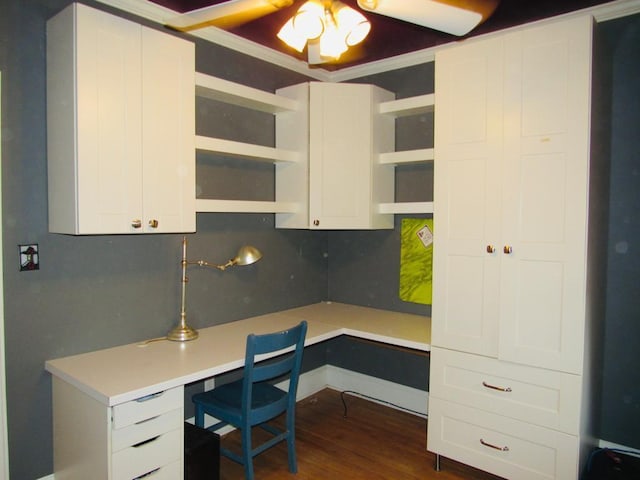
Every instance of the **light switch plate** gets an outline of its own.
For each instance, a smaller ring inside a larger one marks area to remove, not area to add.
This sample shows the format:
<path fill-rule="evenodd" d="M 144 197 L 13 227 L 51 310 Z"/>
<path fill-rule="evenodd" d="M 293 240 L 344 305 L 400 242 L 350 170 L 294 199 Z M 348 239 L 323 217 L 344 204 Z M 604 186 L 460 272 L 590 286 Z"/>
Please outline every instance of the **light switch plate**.
<path fill-rule="evenodd" d="M 39 261 L 38 244 L 27 244 L 23 245 L 19 245 L 19 251 L 20 271 L 26 271 L 39 270 Z"/>

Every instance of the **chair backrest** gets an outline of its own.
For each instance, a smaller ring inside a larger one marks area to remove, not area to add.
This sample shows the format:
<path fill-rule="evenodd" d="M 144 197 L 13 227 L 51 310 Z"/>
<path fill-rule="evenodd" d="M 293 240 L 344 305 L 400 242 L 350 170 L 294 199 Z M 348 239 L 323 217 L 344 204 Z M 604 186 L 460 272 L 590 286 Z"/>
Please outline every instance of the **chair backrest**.
<path fill-rule="evenodd" d="M 307 322 L 303 321 L 296 326 L 284 331 L 260 335 L 249 334 L 246 341 L 246 351 L 244 371 L 242 409 L 246 412 L 250 411 L 253 386 L 254 383 L 272 380 L 282 377 L 288 377 L 289 381 L 288 396 L 280 402 L 280 406 L 275 408 L 282 411 L 293 403 L 295 403 L 295 399 L 301 366 L 307 327 Z M 264 355 L 282 351 L 281 355 L 271 359 L 261 361 Z"/>

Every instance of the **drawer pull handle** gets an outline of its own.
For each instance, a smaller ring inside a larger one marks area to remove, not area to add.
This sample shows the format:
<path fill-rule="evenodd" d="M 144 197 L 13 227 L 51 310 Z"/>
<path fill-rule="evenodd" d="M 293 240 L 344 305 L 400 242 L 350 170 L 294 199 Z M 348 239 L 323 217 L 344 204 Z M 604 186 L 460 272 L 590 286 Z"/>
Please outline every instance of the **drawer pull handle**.
<path fill-rule="evenodd" d="M 135 425 L 140 425 L 145 423 L 150 422 L 159 418 L 160 416 L 158 415 L 153 417 L 152 417 L 135 422 Z"/>
<path fill-rule="evenodd" d="M 137 480 L 150 477 L 154 475 L 160 471 L 161 467 L 159 467 L 152 470 L 139 476 L 134 478 L 133 480 Z"/>
<path fill-rule="evenodd" d="M 485 442 L 481 437 L 480 442 L 481 444 L 490 448 L 505 452 L 509 451 L 509 450 L 508 446 L 506 446 L 500 447 L 487 442 Z"/>
<path fill-rule="evenodd" d="M 155 399 L 163 395 L 164 393 L 164 391 L 160 392 L 159 392 L 141 397 L 135 400 L 136 402 L 140 403 Z"/>
<path fill-rule="evenodd" d="M 509 387 L 504 387 L 496 386 L 489 384 L 484 381 L 483 380 L 482 384 L 484 387 L 495 390 L 503 392 L 512 392 L 512 389 Z"/>
<path fill-rule="evenodd" d="M 156 436 L 133 445 L 132 446 L 133 448 L 137 448 L 141 447 L 145 445 L 153 442 L 159 438 L 160 438 L 160 436 Z"/>

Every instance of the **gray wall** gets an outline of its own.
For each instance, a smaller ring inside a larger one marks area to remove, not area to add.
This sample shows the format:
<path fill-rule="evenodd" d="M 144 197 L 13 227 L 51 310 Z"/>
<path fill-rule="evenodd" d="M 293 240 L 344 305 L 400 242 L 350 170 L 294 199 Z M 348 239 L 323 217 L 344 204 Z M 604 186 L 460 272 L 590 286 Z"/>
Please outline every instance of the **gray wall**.
<path fill-rule="evenodd" d="M 2 83 L 3 220 L 7 397 L 11 479 L 36 479 L 52 473 L 51 381 L 43 366 L 48 359 L 164 335 L 178 319 L 180 296 L 180 235 L 100 236 L 78 237 L 48 234 L 47 221 L 45 90 L 45 20 L 68 4 L 68 0 L 1 1 L 0 32 Z M 230 215 L 198 214 L 197 234 L 189 235 L 189 257 L 225 261 L 233 256 L 241 244 L 250 242 L 262 250 L 265 256 L 259 264 L 226 272 L 192 269 L 189 274 L 188 313 L 189 323 L 198 328 L 324 300 L 327 294 L 327 234 L 314 232 L 275 230 L 273 215 L 246 214 Z M 225 78 L 271 89 L 305 80 L 301 76 L 231 52 L 198 43 L 197 68 Z M 39 243 L 41 264 L 39 271 L 19 272 L 18 244 Z M 272 188 L 272 174 L 265 195 Z M 199 113 L 206 123 L 208 114 Z"/>
<path fill-rule="evenodd" d="M 50 376 L 42 368 L 48 359 L 163 335 L 175 323 L 179 307 L 179 275 L 180 235 L 112 236 L 77 237 L 47 234 L 45 87 L 45 20 L 66 6 L 70 0 L 0 0 L 0 66 L 3 76 L 2 103 L 3 241 L 7 391 L 11 479 L 36 479 L 52 473 Z M 399 231 L 355 232 L 320 232 L 275 230 L 273 215 L 249 214 L 198 214 L 197 234 L 189 235 L 190 257 L 226 261 L 241 243 L 251 242 L 264 251 L 264 260 L 253 266 L 225 272 L 191 270 L 188 298 L 189 323 L 198 328 L 327 299 L 414 313 L 429 314 L 429 307 L 398 301 Z M 395 376 L 409 364 L 426 368 L 426 358 L 401 352 L 383 352 L 371 345 L 341 339 L 308 351 L 307 368 L 327 362 L 366 373 L 398 379 L 417 388 L 426 388 L 427 376 Z M 267 90 L 306 80 L 302 76 L 200 41 L 196 51 L 198 70 Z M 239 170 L 223 158 L 198 158 L 198 186 L 204 193 L 222 189 L 225 196 L 233 199 L 241 189 L 243 197 L 254 190 L 260 199 L 272 198 L 272 169 L 247 165 Z M 273 128 L 270 118 L 248 118 L 245 112 L 204 103 L 198 106 L 199 128 L 224 129 L 230 134 L 267 143 L 272 142 Z M 633 351 L 637 333 L 637 305 L 629 300 L 634 292 L 627 292 L 606 322 L 625 317 L 607 333 L 606 378 L 612 378 L 611 390 L 629 377 L 610 377 L 624 352 Z M 604 408 L 603 418 L 612 418 L 616 409 L 625 408 L 627 421 L 612 422 L 603 432 L 604 439 L 630 445 L 634 436 L 637 447 L 638 391 L 614 395 Z M 357 80 L 374 83 L 406 96 L 432 91 L 432 64 Z M 430 200 L 432 169 L 426 166 L 398 172 L 398 201 Z M 430 146 L 430 116 L 422 116 L 400 125 L 397 141 L 399 149 Z M 614 125 L 614 164 L 638 151 L 634 135 L 617 135 L 617 129 L 639 124 L 627 110 Z M 18 272 L 18 244 L 39 243 L 42 269 L 32 272 Z M 620 288 L 637 284 L 637 262 L 610 260 L 609 280 L 620 274 Z M 628 192 L 629 212 L 617 225 L 634 225 L 623 234 L 632 248 L 638 237 L 636 220 L 632 213 L 638 199 Z M 620 76 L 614 80 L 618 109 L 630 98 L 629 85 L 637 86 L 637 77 Z M 632 376 L 639 359 L 635 356 L 624 359 L 626 374 Z M 638 166 L 623 167 L 620 180 L 628 179 Z M 616 73 L 630 60 L 620 53 Z M 611 27 L 612 40 L 626 35 Z M 216 181 L 221 172 L 234 181 Z M 249 126 L 259 121 L 264 130 Z M 640 18 L 631 23 L 636 32 Z"/>
<path fill-rule="evenodd" d="M 605 23 L 599 29 L 601 60 L 605 66 L 605 78 L 609 86 L 609 109 L 603 113 L 602 122 L 611 130 L 600 139 L 610 152 L 611 164 L 609 210 L 608 236 L 607 262 L 608 266 L 606 292 L 606 318 L 604 330 L 604 351 L 600 437 L 611 442 L 640 449 L 640 350 L 638 346 L 640 339 L 640 110 L 640 14 L 635 16 Z"/>

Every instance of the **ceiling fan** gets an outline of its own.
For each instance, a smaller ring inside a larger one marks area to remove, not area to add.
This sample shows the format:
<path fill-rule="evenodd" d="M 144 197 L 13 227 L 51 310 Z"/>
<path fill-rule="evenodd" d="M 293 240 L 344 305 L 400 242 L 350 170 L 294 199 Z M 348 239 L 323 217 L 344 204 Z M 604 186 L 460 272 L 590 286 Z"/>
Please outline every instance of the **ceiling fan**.
<path fill-rule="evenodd" d="M 347 48 L 363 40 L 371 28 L 368 20 L 361 13 L 337 0 L 307 0 L 282 28 L 278 36 L 287 44 L 300 52 L 307 46 L 310 64 L 337 60 Z M 464 36 L 489 17 L 495 10 L 500 0 L 357 0 L 358 6 L 364 12 L 390 17 L 457 36 Z M 292 5 L 295 0 L 229 0 L 169 18 L 165 23 L 168 27 L 186 32 L 210 26 L 227 29 L 246 23 Z"/>

